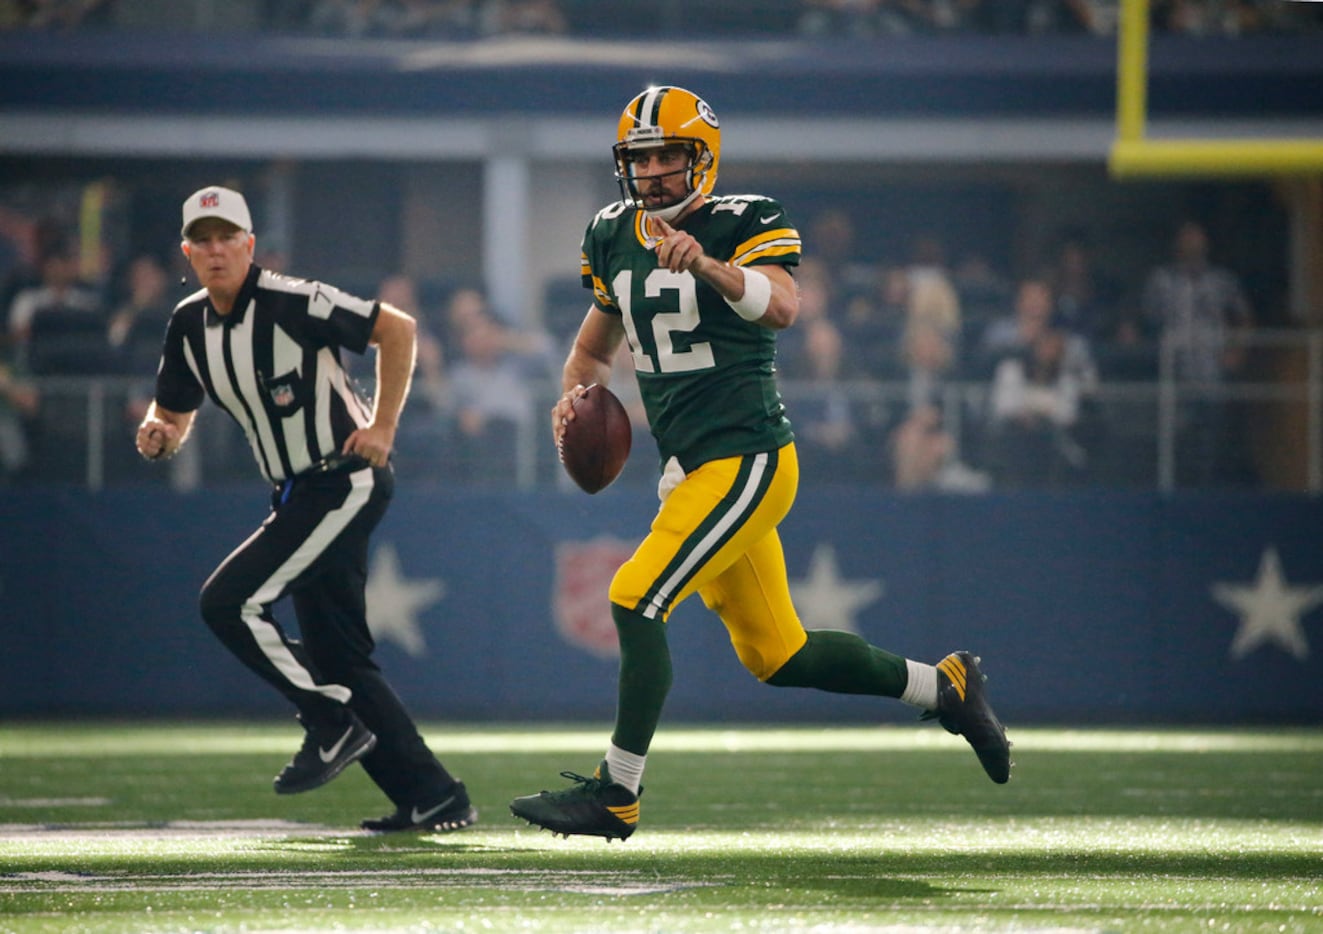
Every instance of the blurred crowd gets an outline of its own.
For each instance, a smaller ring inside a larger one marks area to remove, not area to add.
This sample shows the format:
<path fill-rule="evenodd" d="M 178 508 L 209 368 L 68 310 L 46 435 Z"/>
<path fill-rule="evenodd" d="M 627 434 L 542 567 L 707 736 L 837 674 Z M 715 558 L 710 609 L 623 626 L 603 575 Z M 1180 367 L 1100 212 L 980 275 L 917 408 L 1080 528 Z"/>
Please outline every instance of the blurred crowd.
<path fill-rule="evenodd" d="M 868 38 L 921 35 L 980 34 L 1047 34 L 1114 35 L 1121 0 L 757 0 L 734 0 L 715 6 L 703 0 L 656 0 L 648 5 L 648 35 L 727 37 L 779 35 Z M 598 0 L 247 0 L 252 6 L 249 26 L 264 31 L 339 37 L 465 39 L 514 34 L 591 36 L 633 34 L 639 30 L 639 5 Z M 1150 0 L 1151 25 L 1157 32 L 1194 36 L 1323 31 L 1323 12 L 1319 4 L 1284 0 Z M 117 28 L 119 10 L 129 0 L 0 0 L 0 29 L 85 30 Z M 213 17 L 198 15 L 197 28 L 213 28 Z"/>
<path fill-rule="evenodd" d="M 1252 482 L 1234 408 L 1217 390 L 1242 375 L 1255 316 L 1238 275 L 1212 261 L 1209 233 L 1197 219 L 1183 219 L 1173 232 L 1171 256 L 1129 282 L 1117 282 L 1099 267 L 1087 235 L 1074 229 L 1060 233 L 1046 262 L 1012 279 L 976 253 L 951 263 L 938 236 L 916 233 L 906 260 L 886 266 L 859 261 L 852 217 L 835 208 L 815 216 L 803 232 L 808 253 L 797 277 L 801 288 L 801 319 L 783 338 L 780 368 L 785 381 L 818 387 L 793 410 L 803 460 L 818 474 L 856 482 L 882 481 L 900 489 L 985 490 L 1127 483 L 1136 464 L 1146 463 L 1152 480 L 1153 434 L 1132 411 L 1112 408 L 1103 389 L 1119 383 L 1154 384 L 1159 376 L 1159 348 L 1165 340 L 1172 352 L 1172 378 L 1191 391 L 1181 405 L 1176 447 L 1182 486 L 1224 486 Z M 885 381 L 899 390 L 888 398 L 866 390 L 871 381 Z"/>
<path fill-rule="evenodd" d="M 1140 409 L 1122 412 L 1108 405 L 1107 387 L 1125 383 L 1156 384 L 1160 341 L 1170 345 L 1170 376 L 1189 392 L 1180 406 L 1177 454 L 1182 487 L 1253 484 L 1236 409 L 1219 390 L 1242 375 L 1255 313 L 1236 272 L 1215 262 L 1208 232 L 1198 220 L 1182 219 L 1172 231 L 1171 255 L 1126 282 L 1100 269 L 1086 234 L 1063 230 L 1043 263 L 1012 278 L 975 253 L 951 261 L 939 236 L 916 231 L 904 260 L 884 263 L 863 255 L 848 210 L 825 207 L 801 228 L 807 251 L 796 277 L 802 294 L 800 320 L 780 336 L 778 365 L 806 470 L 828 482 L 964 491 L 1102 485 L 1153 486 L 1153 426 L 1133 411 L 1152 412 L 1155 391 Z M 0 214 L 0 242 L 12 245 L 0 301 L 0 482 L 79 480 L 90 420 L 86 377 L 98 377 L 108 481 L 150 481 L 128 443 L 148 401 L 166 323 L 181 294 L 182 260 L 143 252 L 104 270 L 57 224 Z M 410 408 L 398 441 L 398 465 L 417 481 L 523 487 L 559 476 L 546 436 L 545 415 L 558 390 L 559 365 L 589 298 L 575 281 L 549 285 L 544 329 L 512 324 L 473 285 L 424 283 L 398 272 L 360 289 L 407 311 L 420 322 L 419 358 Z M 635 411 L 641 437 L 630 475 L 649 483 L 655 471 L 627 360 L 612 385 Z M 225 452 L 210 438 L 205 455 L 212 478 L 232 460 L 235 476 L 246 476 L 247 454 L 238 443 Z M 280 271 L 282 256 L 267 253 L 257 263 Z M 367 361 L 355 377 L 369 382 L 373 370 Z"/>
<path fill-rule="evenodd" d="M 1174 349 L 1174 375 L 1199 390 L 1182 401 L 1178 423 L 1178 484 L 1215 485 L 1253 482 L 1237 411 L 1216 389 L 1246 373 L 1243 337 L 1254 325 L 1254 311 L 1235 272 L 1214 262 L 1215 245 L 1199 222 L 1188 219 L 1173 227 L 1171 256 L 1146 270 L 1104 271 L 1084 230 L 1063 231 L 1042 261 L 1012 272 L 973 252 L 952 258 L 938 235 L 915 230 L 903 259 L 865 256 L 848 210 L 830 209 L 806 219 L 800 324 L 782 336 L 780 365 L 803 456 L 818 476 L 910 490 L 1051 487 L 1084 483 L 1153 485 L 1152 399 L 1119 413 L 1107 389 L 1129 383 L 1154 384 L 1162 339 Z M 95 429 L 108 439 L 127 438 L 147 403 L 163 330 L 186 270 L 177 256 L 135 255 L 109 260 L 89 254 L 60 224 L 0 212 L 0 483 L 84 478 L 88 459 L 69 456 Z M 468 284 L 420 282 L 396 273 L 361 288 L 416 314 L 422 324 L 418 374 L 400 445 L 400 463 L 414 475 L 474 484 L 525 484 L 558 475 L 544 444 L 546 400 L 555 395 L 559 360 L 588 300 L 577 280 L 548 284 L 543 332 L 514 325 Z M 867 37 L 943 34 L 1115 34 L 1120 0 L 732 0 L 718 6 L 698 0 L 658 0 L 649 6 L 649 35 Z M 636 5 L 604 0 L 241 0 L 264 32 L 332 37 L 459 39 L 508 34 L 633 35 L 639 27 Z M 1280 0 L 1151 0 L 1153 28 L 1190 37 L 1323 30 L 1323 4 Z M 119 29 L 129 0 L 0 0 L 0 30 L 94 31 Z M 106 443 L 103 470 L 110 478 L 143 476 L 129 444 Z M 247 451 L 199 448 L 211 465 L 235 459 L 235 476 L 247 477 Z M 94 412 L 79 379 L 96 376 L 109 388 Z M 653 473 L 645 438 L 629 471 L 644 483 Z M 628 372 L 614 383 L 632 405 Z M 268 254 L 258 263 L 280 270 L 282 257 Z"/>

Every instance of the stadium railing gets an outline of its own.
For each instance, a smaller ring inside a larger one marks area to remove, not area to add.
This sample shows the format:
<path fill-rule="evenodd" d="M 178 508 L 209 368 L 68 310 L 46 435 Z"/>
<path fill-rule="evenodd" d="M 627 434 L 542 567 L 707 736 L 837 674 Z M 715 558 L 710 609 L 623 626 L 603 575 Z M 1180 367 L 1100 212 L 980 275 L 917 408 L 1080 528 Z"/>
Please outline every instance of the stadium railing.
<path fill-rule="evenodd" d="M 1251 362 L 1239 376 L 1220 383 L 1189 383 L 1175 377 L 1175 348 L 1165 343 L 1157 354 L 1157 379 L 1113 379 L 1104 367 L 1101 382 L 1088 404 L 1098 426 L 1094 464 L 1084 477 L 1088 486 L 1170 491 L 1187 485 L 1181 434 L 1190 405 L 1219 402 L 1226 416 L 1228 447 L 1220 454 L 1242 469 L 1231 471 L 1224 485 L 1263 490 L 1323 491 L 1323 331 L 1260 331 L 1243 341 Z M 251 453 L 238 427 L 209 403 L 200 410 L 193 440 L 163 468 L 143 463 L 133 449 L 134 427 L 150 387 L 138 378 L 108 377 L 45 377 L 34 380 L 43 400 L 40 416 L 29 426 L 30 463 L 24 471 L 3 481 L 8 486 L 63 484 L 97 490 L 125 485 L 164 484 L 180 490 L 256 480 Z M 863 440 L 859 456 L 872 460 L 849 473 L 873 484 L 889 484 L 886 437 L 907 406 L 909 387 L 903 380 L 851 380 L 828 384 L 786 380 L 780 388 L 793 420 L 804 427 L 828 392 L 848 401 Z M 537 391 L 532 415 L 502 449 L 508 462 L 479 471 L 483 485 L 520 489 L 564 485 L 542 416 L 556 398 L 554 386 Z M 464 446 L 448 416 L 418 407 L 407 413 L 396 446 L 410 483 L 458 482 L 456 457 Z M 987 378 L 950 381 L 944 389 L 945 425 L 968 467 L 981 470 L 991 384 Z M 635 459 L 644 478 L 655 457 L 645 431 L 636 440 Z"/>

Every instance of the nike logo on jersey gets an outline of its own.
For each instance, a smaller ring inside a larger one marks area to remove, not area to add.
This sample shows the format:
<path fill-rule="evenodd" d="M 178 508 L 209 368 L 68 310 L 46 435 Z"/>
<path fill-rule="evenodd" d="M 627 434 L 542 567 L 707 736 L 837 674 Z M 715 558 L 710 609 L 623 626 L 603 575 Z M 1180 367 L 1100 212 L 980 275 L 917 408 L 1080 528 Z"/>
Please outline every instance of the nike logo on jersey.
<path fill-rule="evenodd" d="M 777 218 L 781 216 L 783 212 L 777 212 L 768 216 L 759 218 L 759 222 L 764 225 L 768 224 Z"/>
<path fill-rule="evenodd" d="M 337 742 L 328 749 L 319 747 L 318 752 L 320 758 L 323 763 L 330 763 L 339 755 L 341 750 L 353 732 L 353 726 L 351 725 L 340 738 Z"/>
<path fill-rule="evenodd" d="M 414 806 L 411 811 L 411 822 L 415 824 L 421 823 L 429 819 L 443 810 L 454 802 L 456 796 L 452 795 L 436 806 L 425 811 L 420 811 L 418 807 Z"/>

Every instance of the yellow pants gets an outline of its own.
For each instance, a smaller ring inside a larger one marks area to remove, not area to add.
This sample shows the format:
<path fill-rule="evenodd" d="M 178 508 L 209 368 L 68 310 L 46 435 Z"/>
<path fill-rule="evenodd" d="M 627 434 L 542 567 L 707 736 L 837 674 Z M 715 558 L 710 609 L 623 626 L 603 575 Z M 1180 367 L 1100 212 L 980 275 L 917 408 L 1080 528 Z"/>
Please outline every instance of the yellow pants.
<path fill-rule="evenodd" d="M 611 602 L 649 618 L 665 621 L 674 607 L 694 592 L 722 619 L 741 663 L 760 680 L 766 680 L 806 643 L 807 637 L 792 603 L 783 551 L 776 528 L 794 503 L 800 471 L 793 443 L 778 450 L 708 462 L 685 476 L 664 499 L 647 537 L 614 577 L 610 589 Z"/>

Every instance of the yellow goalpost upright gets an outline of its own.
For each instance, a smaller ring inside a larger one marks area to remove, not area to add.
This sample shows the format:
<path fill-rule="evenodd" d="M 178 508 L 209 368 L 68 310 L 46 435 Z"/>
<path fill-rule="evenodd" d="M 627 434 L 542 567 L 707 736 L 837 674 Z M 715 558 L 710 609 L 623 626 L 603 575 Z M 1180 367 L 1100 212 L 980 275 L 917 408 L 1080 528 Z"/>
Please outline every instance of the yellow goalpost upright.
<path fill-rule="evenodd" d="M 1109 155 L 1109 172 L 1118 179 L 1164 176 L 1194 177 L 1307 174 L 1323 173 L 1323 140 L 1302 138 L 1262 139 L 1147 138 L 1147 123 L 1149 0 L 1122 0 L 1118 36 L 1116 136 Z"/>

